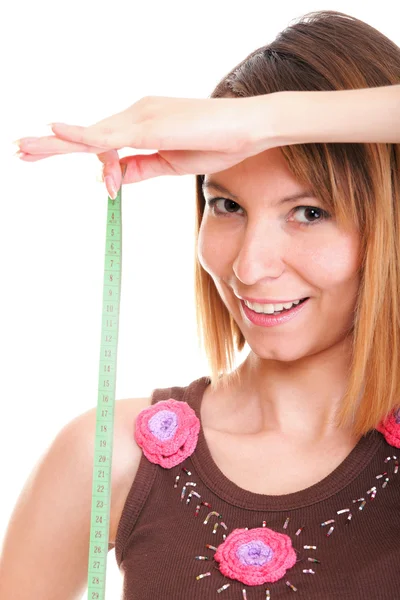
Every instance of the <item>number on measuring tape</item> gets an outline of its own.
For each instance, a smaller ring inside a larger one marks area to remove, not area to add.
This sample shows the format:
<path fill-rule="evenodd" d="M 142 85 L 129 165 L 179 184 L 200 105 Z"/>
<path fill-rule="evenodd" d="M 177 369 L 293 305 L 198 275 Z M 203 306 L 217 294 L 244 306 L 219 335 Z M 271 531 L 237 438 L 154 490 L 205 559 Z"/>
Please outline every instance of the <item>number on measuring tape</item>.
<path fill-rule="evenodd" d="M 111 479 L 114 421 L 117 355 L 118 341 L 122 260 L 121 187 L 115 200 L 108 198 L 104 272 L 100 358 L 98 386 L 98 397 L 96 413 L 95 450 L 94 454 L 92 488 L 91 519 L 88 570 L 88 600 L 105 600 L 107 557 L 108 553 L 111 493 Z"/>

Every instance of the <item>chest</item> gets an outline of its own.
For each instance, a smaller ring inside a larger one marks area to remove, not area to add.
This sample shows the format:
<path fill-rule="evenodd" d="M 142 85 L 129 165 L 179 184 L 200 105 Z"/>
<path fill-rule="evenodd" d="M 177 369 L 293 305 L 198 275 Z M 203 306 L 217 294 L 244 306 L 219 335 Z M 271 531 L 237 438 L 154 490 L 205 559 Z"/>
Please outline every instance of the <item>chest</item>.
<path fill-rule="evenodd" d="M 363 511 L 355 510 L 351 522 L 346 523 L 347 515 L 337 516 L 338 509 L 352 505 L 352 501 L 371 486 L 371 475 L 379 471 L 384 457 L 380 457 L 369 473 L 365 472 L 340 491 L 323 502 L 294 510 L 250 510 L 227 503 L 205 486 L 194 469 L 192 475 L 199 491 L 215 510 L 224 515 L 228 535 L 238 528 L 260 528 L 264 519 L 273 531 L 287 535 L 298 559 L 292 567 L 286 568 L 274 579 L 260 585 L 245 585 L 234 577 L 227 579 L 220 571 L 219 565 L 213 559 L 215 549 L 223 543 L 224 528 L 213 529 L 216 519 L 212 512 L 208 522 L 195 516 L 195 504 L 180 502 L 180 484 L 176 490 L 172 484 L 175 473 L 161 469 L 158 474 L 158 484 L 149 496 L 124 548 L 124 599 L 149 600 L 160 597 L 160 588 L 164 597 L 176 600 L 217 598 L 224 585 L 229 584 L 226 598 L 238 599 L 244 597 L 254 600 L 266 599 L 266 589 L 270 589 L 270 597 L 276 600 L 292 598 L 292 593 L 286 582 L 295 585 L 300 597 L 315 600 L 341 598 L 360 600 L 367 598 L 393 600 L 398 597 L 400 578 L 398 566 L 400 558 L 400 513 L 398 509 L 399 487 L 400 480 L 393 478 L 387 487 L 379 490 L 376 499 L 367 503 Z M 321 523 L 332 518 L 337 519 L 333 533 L 329 537 Z M 125 516 L 126 527 L 133 521 L 131 512 L 136 503 L 132 497 Z M 237 448 L 238 465 L 244 450 Z M 282 529 L 288 515 L 290 519 L 287 529 Z M 208 557 L 207 562 L 198 560 L 199 556 Z M 304 572 L 312 568 L 312 576 Z M 204 506 L 204 515 L 210 510 Z M 310 557 L 318 560 L 308 563 Z"/>
<path fill-rule="evenodd" d="M 319 482 L 332 473 L 345 459 L 354 447 L 355 442 L 322 444 L 311 449 L 301 445 L 292 444 L 265 436 L 240 436 L 224 433 L 210 429 L 204 429 L 204 433 L 212 458 L 217 466 L 227 478 L 240 487 L 254 493 L 273 495 L 289 494 L 305 489 Z"/>

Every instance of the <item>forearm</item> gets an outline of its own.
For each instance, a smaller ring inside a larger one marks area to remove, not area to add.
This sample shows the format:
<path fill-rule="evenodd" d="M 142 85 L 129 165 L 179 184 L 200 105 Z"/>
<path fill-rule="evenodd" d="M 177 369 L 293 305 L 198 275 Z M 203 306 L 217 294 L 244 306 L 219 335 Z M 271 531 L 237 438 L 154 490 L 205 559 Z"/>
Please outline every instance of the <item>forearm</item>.
<path fill-rule="evenodd" d="M 400 85 L 352 90 L 328 91 L 287 91 L 261 96 L 268 110 L 272 111 L 274 135 L 278 146 L 317 142 L 330 143 L 400 143 Z"/>

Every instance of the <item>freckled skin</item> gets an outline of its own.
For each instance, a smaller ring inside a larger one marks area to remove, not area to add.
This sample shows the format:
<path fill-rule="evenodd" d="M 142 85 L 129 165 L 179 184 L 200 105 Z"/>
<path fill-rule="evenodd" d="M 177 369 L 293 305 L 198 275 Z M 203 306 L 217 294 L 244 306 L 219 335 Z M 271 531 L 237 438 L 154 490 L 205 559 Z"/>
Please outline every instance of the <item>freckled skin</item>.
<path fill-rule="evenodd" d="M 322 209 L 326 207 L 316 198 L 303 198 L 292 203 L 276 204 L 281 197 L 305 190 L 289 171 L 279 148 L 273 148 L 250 158 L 224 171 L 205 177 L 216 180 L 241 199 L 238 206 L 225 207 L 222 199 L 213 207 L 205 208 L 198 241 L 198 258 L 204 269 L 211 275 L 222 299 L 244 335 L 252 351 L 261 358 L 283 361 L 293 361 L 325 350 L 342 341 L 351 327 L 359 283 L 359 235 L 356 229 L 350 231 L 341 231 L 333 218 L 307 226 L 300 224 L 318 219 L 303 209 L 295 211 L 296 206 L 310 206 Z M 309 296 L 308 306 L 297 317 L 283 325 L 267 328 L 252 325 L 244 315 L 233 289 L 240 295 L 291 300 Z M 229 200 L 230 196 L 209 188 L 205 193 L 206 198 L 219 197 Z M 214 215 L 212 210 L 221 211 L 224 215 Z"/>

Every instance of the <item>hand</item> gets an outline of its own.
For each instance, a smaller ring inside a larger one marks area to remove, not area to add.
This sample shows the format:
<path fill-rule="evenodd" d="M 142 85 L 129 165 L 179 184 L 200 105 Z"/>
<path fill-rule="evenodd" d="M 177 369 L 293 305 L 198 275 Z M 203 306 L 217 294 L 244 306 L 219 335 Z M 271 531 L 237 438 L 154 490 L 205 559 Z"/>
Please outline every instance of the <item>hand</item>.
<path fill-rule="evenodd" d="M 103 164 L 103 176 L 111 196 L 115 197 L 122 181 L 121 168 L 126 169 L 123 179 L 123 183 L 134 183 L 157 176 L 212 173 L 227 169 L 249 157 L 277 145 L 272 134 L 272 106 L 266 101 L 275 94 L 242 98 L 192 99 L 151 96 L 143 98 L 125 110 L 88 127 L 59 124 L 51 124 L 54 135 L 40 138 L 22 138 L 17 141 L 21 152 L 20 159 L 31 162 L 56 155 L 74 152 L 86 152 L 95 154 Z M 156 153 L 145 155 L 138 154 L 119 159 L 118 150 L 125 147 L 144 149 L 158 149 Z M 115 182 L 115 195 L 110 193 L 108 176 Z"/>

